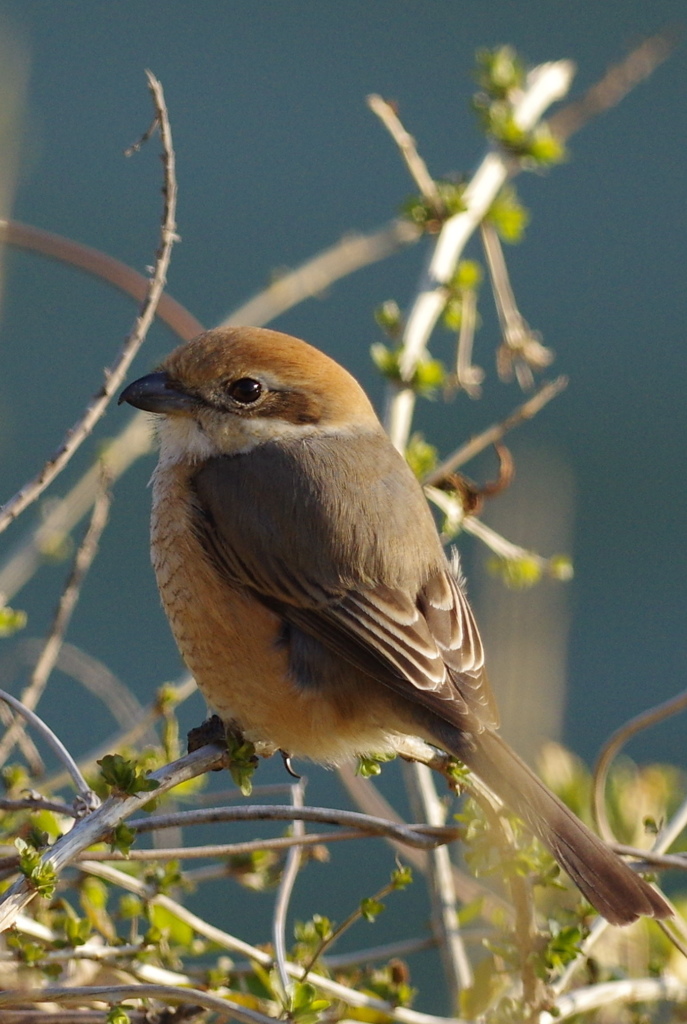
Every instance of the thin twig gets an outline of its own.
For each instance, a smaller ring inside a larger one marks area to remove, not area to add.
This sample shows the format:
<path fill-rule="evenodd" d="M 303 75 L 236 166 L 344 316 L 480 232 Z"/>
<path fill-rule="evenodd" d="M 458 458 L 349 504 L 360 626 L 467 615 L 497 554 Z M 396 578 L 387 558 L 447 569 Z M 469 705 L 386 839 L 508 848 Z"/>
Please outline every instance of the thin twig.
<path fill-rule="evenodd" d="M 660 978 L 640 978 L 594 984 L 559 997 L 552 1012 L 542 1012 L 538 1018 L 538 1024 L 557 1024 L 561 1021 L 608 1006 L 619 1004 L 666 1001 L 682 1003 L 687 999 L 687 985 L 670 975 L 665 974 Z"/>
<path fill-rule="evenodd" d="M 9 601 L 32 577 L 45 560 L 45 553 L 58 541 L 68 535 L 71 531 L 90 510 L 98 492 L 101 473 L 100 463 L 104 464 L 113 482 L 117 481 L 135 461 L 152 450 L 153 442 L 150 427 L 144 413 L 136 413 L 116 437 L 100 452 L 100 462 L 92 465 L 63 498 L 58 500 L 52 505 L 38 525 L 30 529 L 11 554 L 0 571 L 0 593 L 5 601 Z"/>
<path fill-rule="evenodd" d="M 548 122 L 551 132 L 563 142 L 592 120 L 620 103 L 631 90 L 651 75 L 656 68 L 672 53 L 679 41 L 681 33 L 673 26 L 645 39 L 617 64 L 611 66 L 601 79 L 589 88 L 582 97 L 567 104 L 552 115 Z"/>
<path fill-rule="evenodd" d="M 253 946 L 205 921 L 165 894 L 155 892 L 137 879 L 108 865 L 85 862 L 79 865 L 80 869 L 136 894 L 150 903 L 165 908 L 199 934 L 222 948 L 238 954 L 269 969 L 273 967 L 273 957 L 263 949 Z M 348 987 L 325 976 L 315 973 L 310 976 L 310 981 L 313 986 L 350 1006 L 361 1007 L 377 1011 L 402 1024 L 449 1024 L 448 1019 L 393 1005 L 388 1001 Z M 287 969 L 291 977 L 299 979 L 302 973 L 302 965 L 287 962 Z M 450 1024 L 465 1024 L 457 1018 L 450 1018 Z"/>
<path fill-rule="evenodd" d="M 59 738 L 41 718 L 10 694 L 0 689 L 0 698 L 28 721 L 31 726 L 37 731 L 59 759 L 65 766 L 79 793 L 85 808 L 90 809 L 97 805 L 97 798 L 88 785 L 71 755 Z"/>
<path fill-rule="evenodd" d="M 435 828 L 426 824 L 406 825 L 347 810 L 316 807 L 295 808 L 290 805 L 274 805 L 268 804 L 231 807 L 215 807 L 131 820 L 128 824 L 140 832 L 218 822 L 263 820 L 268 821 L 310 821 L 358 829 L 370 835 L 383 836 L 392 836 L 401 842 L 424 849 L 431 849 L 438 845 L 453 841 L 460 835 L 460 829 L 451 827 Z"/>
<path fill-rule="evenodd" d="M 103 531 L 107 523 L 112 498 L 106 470 L 102 467 L 100 491 L 96 498 L 88 528 L 75 556 L 70 574 L 61 596 L 50 630 L 27 686 L 22 693 L 20 698 L 24 707 L 33 710 L 42 696 L 63 644 L 65 635 L 78 601 L 84 580 L 96 556 Z M 5 763 L 25 725 L 25 718 L 15 720 L 0 742 L 0 765 Z"/>
<path fill-rule="evenodd" d="M 643 730 L 661 722 L 687 708 L 687 689 L 676 696 L 637 715 L 613 733 L 603 746 L 597 759 L 593 774 L 593 800 L 592 804 L 595 820 L 600 833 L 606 841 L 614 841 L 616 837 L 611 829 L 606 810 L 605 795 L 607 780 L 611 764 L 623 746 L 634 736 Z"/>
<path fill-rule="evenodd" d="M 461 991 L 471 988 L 474 983 L 473 973 L 463 942 L 458 921 L 457 897 L 449 848 L 445 846 L 429 852 L 429 884 L 433 907 L 432 924 L 442 958 L 448 989 L 450 1004 L 455 1010 L 459 1005 Z M 439 798 L 434 784 L 432 772 L 426 765 L 411 765 L 409 770 L 411 791 L 429 824 L 442 828 L 446 821 L 446 806 Z"/>
<path fill-rule="evenodd" d="M 348 234 L 332 246 L 303 263 L 297 268 L 278 277 L 267 287 L 222 319 L 220 327 L 243 325 L 261 326 L 306 299 L 320 295 L 336 281 L 362 268 L 392 255 L 420 238 L 421 232 L 416 226 L 402 219 L 397 219 L 367 235 L 355 233 Z"/>
<path fill-rule="evenodd" d="M 626 844 L 615 842 L 608 843 L 614 851 L 625 856 L 633 856 L 636 860 L 636 868 L 641 872 L 645 870 L 651 870 L 652 866 L 670 869 L 687 870 L 687 853 L 665 854 L 643 849 Z"/>
<path fill-rule="evenodd" d="M 318 846 L 333 842 L 369 838 L 369 834 L 360 830 L 349 830 L 340 832 L 318 833 L 307 834 L 303 836 L 284 836 L 227 844 L 209 844 L 201 846 L 167 847 L 156 849 L 132 849 L 125 853 L 118 851 L 87 851 L 75 858 L 76 862 L 83 859 L 113 863 L 127 861 L 184 860 L 206 859 L 211 857 L 224 859 L 241 856 L 264 850 L 288 850 L 295 846 Z M 210 866 L 213 878 L 224 877 L 231 872 L 231 866 L 224 863 Z M 206 869 L 201 869 L 197 873 L 187 872 L 184 877 L 194 881 L 207 880 L 207 876 L 201 873 Z"/>
<path fill-rule="evenodd" d="M 110 752 L 131 746 L 147 733 L 162 714 L 162 708 L 157 697 L 151 704 L 141 710 L 137 720 L 131 727 L 113 735 L 79 759 L 79 766 L 84 772 L 93 768 L 97 761 Z M 167 687 L 171 691 L 170 699 L 176 707 L 195 693 L 197 687 L 191 676 L 185 676 L 177 685 Z M 59 773 L 46 779 L 43 788 L 53 791 L 61 788 L 65 780 L 64 773 Z"/>
<path fill-rule="evenodd" d="M 531 329 L 518 309 L 497 231 L 492 224 L 483 221 L 479 228 L 489 273 L 503 341 L 497 352 L 497 368 L 501 380 L 510 380 L 514 373 L 522 390 L 530 390 L 534 384 L 533 370 L 541 370 L 550 365 L 554 357 L 553 352 L 542 344 L 538 333 Z"/>
<path fill-rule="evenodd" d="M 125 1000 L 153 999 L 173 1005 L 181 1003 L 201 1006 L 219 1015 L 218 1020 L 227 1020 L 234 1018 L 247 1024 L 274 1024 L 274 1018 L 249 1009 L 231 1000 L 192 988 L 182 988 L 177 986 L 144 984 L 139 982 L 135 984 L 80 987 L 47 987 L 42 989 L 8 990 L 0 992 L 0 1006 L 7 1006 L 47 1002 L 67 1003 L 92 1002 L 102 1002 L 117 1004 Z"/>
<path fill-rule="evenodd" d="M 146 299 L 134 326 L 114 363 L 106 371 L 103 385 L 89 403 L 83 415 L 66 435 L 60 446 L 34 478 L 26 483 L 5 505 L 0 516 L 0 533 L 22 512 L 37 499 L 63 469 L 103 415 L 112 398 L 118 391 L 132 361 L 143 342 L 155 315 L 155 311 L 164 287 L 173 244 L 176 240 L 176 202 L 177 188 L 175 172 L 175 160 L 170 126 L 161 85 L 151 73 L 147 72 L 148 83 L 159 120 L 163 151 L 164 175 L 164 207 L 160 245 Z"/>
<path fill-rule="evenodd" d="M 652 846 L 652 852 L 663 852 L 669 848 L 687 826 L 687 799 L 680 806 L 671 819 L 660 830 Z"/>
<path fill-rule="evenodd" d="M 40 794 L 36 793 L 21 799 L 0 799 L 0 810 L 12 812 L 22 810 L 45 810 L 71 817 L 77 817 L 77 812 L 75 808 L 63 801 L 45 799 Z"/>
<path fill-rule="evenodd" d="M 490 446 L 501 440 L 508 432 L 534 417 L 547 404 L 567 387 L 568 377 L 560 376 L 553 381 L 545 384 L 529 399 L 520 405 L 508 416 L 500 422 L 491 426 L 461 446 L 426 476 L 423 482 L 426 485 L 437 485 L 453 472 Z"/>
<path fill-rule="evenodd" d="M 150 280 L 126 264 L 97 249 L 79 243 L 69 238 L 12 220 L 0 220 L 0 241 L 12 247 L 40 255 L 80 270 L 106 283 L 140 303 L 145 300 L 150 284 Z M 203 325 L 183 306 L 167 293 L 163 291 L 154 315 L 163 322 L 183 341 L 189 341 L 204 330 Z"/>
<path fill-rule="evenodd" d="M 45 765 L 36 745 L 28 733 L 20 733 L 18 743 L 21 754 L 26 763 L 30 776 L 35 779 L 43 777 L 45 773 Z M 9 729 L 14 721 L 15 717 L 6 705 L 0 702 L 0 722 Z"/>
<path fill-rule="evenodd" d="M 517 166 L 506 154 L 492 150 L 485 157 L 463 193 L 465 210 L 451 217 L 445 222 L 439 235 L 429 264 L 409 313 L 402 338 L 401 373 L 404 380 L 410 380 L 425 349 L 432 331 L 445 306 L 447 285 L 467 241 L 480 224 L 502 186 Z M 568 90 L 575 69 L 570 61 L 561 61 L 539 66 L 530 72 L 525 90 L 514 106 L 513 117 L 518 126 L 526 130 L 533 127 L 549 105 L 562 97 Z M 399 450 L 404 450 L 408 440 L 415 402 L 415 393 L 412 388 L 406 387 L 395 392 L 389 404 L 387 419 L 388 430 L 393 442 Z"/>
<path fill-rule="evenodd" d="M 366 101 L 368 106 L 378 117 L 389 132 L 399 149 L 411 176 L 417 185 L 423 197 L 431 203 L 439 215 L 441 211 L 441 198 L 435 182 L 429 172 L 425 162 L 418 153 L 415 139 L 406 131 L 393 105 L 378 94 L 369 94 Z"/>
<path fill-rule="evenodd" d="M 81 852 L 110 833 L 114 827 L 151 800 L 151 792 L 128 796 L 112 796 L 93 812 L 79 821 L 70 832 L 63 836 L 42 855 L 42 865 L 51 867 L 57 874 Z M 224 763 L 225 753 L 218 747 L 208 745 L 152 773 L 149 777 L 159 783 L 154 795 L 159 796 L 178 785 Z M 37 895 L 29 879 L 21 879 L 0 897 L 0 932 L 10 927 L 15 917 Z"/>
<path fill-rule="evenodd" d="M 288 908 L 302 860 L 302 847 L 297 843 L 289 852 L 277 894 L 273 915 L 272 933 L 277 967 L 285 999 L 285 1007 L 289 1008 L 292 984 L 287 969 L 286 950 L 286 923 Z M 291 786 L 292 805 L 295 811 L 303 808 L 304 785 L 302 780 Z M 305 835 L 305 829 L 303 821 L 295 819 L 293 825 L 295 838 L 300 839 Z"/>
<path fill-rule="evenodd" d="M 471 398 L 475 399 L 481 396 L 481 386 L 485 375 L 483 369 L 473 363 L 473 349 L 475 332 L 477 324 L 477 294 L 474 288 L 464 289 L 461 299 L 461 308 L 460 325 L 457 346 L 455 379 L 450 382 L 449 387 L 461 389 Z"/>

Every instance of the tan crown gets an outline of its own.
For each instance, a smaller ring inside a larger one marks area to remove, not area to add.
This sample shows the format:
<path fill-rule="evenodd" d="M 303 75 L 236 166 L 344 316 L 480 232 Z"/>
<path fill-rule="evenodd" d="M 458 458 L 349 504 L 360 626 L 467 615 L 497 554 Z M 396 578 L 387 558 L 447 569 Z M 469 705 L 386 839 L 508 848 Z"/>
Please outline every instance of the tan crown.
<path fill-rule="evenodd" d="M 351 426 L 378 429 L 379 423 L 369 400 L 360 386 L 344 368 L 319 350 L 300 340 L 282 333 L 256 327 L 233 327 L 210 330 L 176 349 L 165 359 L 160 368 L 167 373 L 173 384 L 211 406 L 221 407 L 225 411 L 235 411 L 244 417 L 279 419 L 294 424 L 310 424 L 332 429 Z M 264 400 L 235 410 L 228 409 L 224 397 L 230 384 L 244 377 L 259 380 L 267 390 Z"/>

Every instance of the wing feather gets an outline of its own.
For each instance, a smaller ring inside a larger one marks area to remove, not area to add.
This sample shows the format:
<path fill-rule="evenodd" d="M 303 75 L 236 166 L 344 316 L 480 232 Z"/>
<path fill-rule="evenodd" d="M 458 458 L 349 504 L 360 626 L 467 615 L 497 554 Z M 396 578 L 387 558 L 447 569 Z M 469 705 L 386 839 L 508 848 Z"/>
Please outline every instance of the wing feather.
<path fill-rule="evenodd" d="M 321 458 L 333 453 L 319 450 L 305 474 L 302 458 L 290 458 L 287 445 L 264 445 L 249 455 L 208 460 L 193 478 L 197 501 L 196 528 L 211 561 L 232 585 L 248 589 L 294 627 L 405 697 L 456 719 L 471 712 L 477 719 L 473 726 L 496 725 L 497 717 L 485 672 L 482 643 L 465 594 L 442 551 L 423 493 L 401 459 L 402 504 L 387 504 L 398 539 L 396 565 L 378 543 L 379 525 L 369 511 L 394 496 L 400 458 L 384 436 L 372 439 L 380 448 L 364 463 L 376 466 L 368 488 L 360 480 L 360 461 L 347 467 L 344 446 L 336 450 L 340 503 L 325 508 L 315 472 Z M 345 510 L 347 523 L 360 524 L 355 535 L 336 520 Z M 294 516 L 298 516 L 298 533 L 305 531 L 310 542 L 305 547 L 294 532 Z M 370 490 L 377 488 L 376 501 L 369 503 Z M 274 487 L 265 490 L 264 480 L 271 480 Z"/>

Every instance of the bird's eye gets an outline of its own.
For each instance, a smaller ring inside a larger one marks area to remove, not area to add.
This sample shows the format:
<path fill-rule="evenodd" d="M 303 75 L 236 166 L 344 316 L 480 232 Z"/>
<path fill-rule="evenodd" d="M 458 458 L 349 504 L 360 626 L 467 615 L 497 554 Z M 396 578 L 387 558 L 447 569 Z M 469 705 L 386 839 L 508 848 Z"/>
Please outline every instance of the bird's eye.
<path fill-rule="evenodd" d="M 250 404 L 256 401 L 261 395 L 263 391 L 263 386 L 259 381 L 251 378 L 241 378 L 231 383 L 228 389 L 228 394 L 236 401 L 242 404 Z"/>

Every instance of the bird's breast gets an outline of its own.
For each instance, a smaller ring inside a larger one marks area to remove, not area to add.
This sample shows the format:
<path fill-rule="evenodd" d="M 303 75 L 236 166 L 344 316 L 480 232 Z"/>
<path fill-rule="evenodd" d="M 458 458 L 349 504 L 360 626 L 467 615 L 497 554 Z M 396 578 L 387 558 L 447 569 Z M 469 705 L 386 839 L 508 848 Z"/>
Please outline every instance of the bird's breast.
<path fill-rule="evenodd" d="M 300 756 L 333 764 L 363 751 L 388 749 L 385 725 L 386 694 L 370 694 L 370 681 L 354 672 L 346 687 L 306 687 L 301 686 L 289 676 L 289 650 L 283 642 L 282 620 L 246 589 L 233 587 L 217 569 L 196 534 L 193 518 L 199 513 L 194 506 L 190 480 L 197 467 L 177 462 L 158 465 L 153 477 L 153 506 L 151 522 L 151 556 L 163 605 L 182 656 L 209 705 L 227 722 L 234 721 L 248 738 Z"/>

